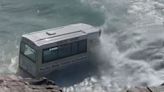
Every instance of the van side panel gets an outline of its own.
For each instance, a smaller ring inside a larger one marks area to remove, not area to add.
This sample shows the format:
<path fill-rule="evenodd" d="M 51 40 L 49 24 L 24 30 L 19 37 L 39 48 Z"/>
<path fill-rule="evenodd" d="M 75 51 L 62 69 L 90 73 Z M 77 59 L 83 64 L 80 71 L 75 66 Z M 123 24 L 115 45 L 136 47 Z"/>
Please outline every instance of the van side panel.
<path fill-rule="evenodd" d="M 40 68 L 40 73 L 41 75 L 45 75 L 52 72 L 52 71 L 60 69 L 70 65 L 71 64 L 80 62 L 84 62 L 88 61 L 88 57 L 87 53 L 81 53 L 83 54 L 76 55 L 69 57 L 57 60 L 53 61 L 49 63 L 42 64 Z"/>

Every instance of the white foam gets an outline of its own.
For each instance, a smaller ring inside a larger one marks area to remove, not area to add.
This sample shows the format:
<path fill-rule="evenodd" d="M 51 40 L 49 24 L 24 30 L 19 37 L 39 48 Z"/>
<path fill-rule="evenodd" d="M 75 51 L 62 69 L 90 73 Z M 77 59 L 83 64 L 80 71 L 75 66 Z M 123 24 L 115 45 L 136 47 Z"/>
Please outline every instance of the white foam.
<path fill-rule="evenodd" d="M 83 4 L 88 4 L 94 8 L 98 10 L 97 5 L 103 7 L 104 14 L 106 14 L 106 23 L 102 26 L 104 30 L 101 40 L 100 45 L 96 48 L 101 53 L 97 53 L 101 61 L 101 66 L 99 66 L 100 78 L 95 78 L 93 77 L 85 79 L 82 83 L 74 85 L 76 87 L 67 88 L 63 88 L 69 92 L 118 92 L 122 89 L 131 87 L 132 86 L 140 86 L 144 85 L 145 86 L 150 85 L 148 86 L 160 85 L 164 81 L 162 78 L 163 72 L 161 72 L 164 67 L 161 66 L 158 71 L 154 67 L 159 65 L 163 60 L 162 56 L 160 51 L 164 48 L 164 37 L 163 39 L 164 32 L 163 21 L 164 21 L 162 13 L 164 4 L 159 2 L 156 0 L 100 0 L 102 1 L 94 0 L 83 0 Z M 101 11 L 103 9 L 98 9 Z"/>

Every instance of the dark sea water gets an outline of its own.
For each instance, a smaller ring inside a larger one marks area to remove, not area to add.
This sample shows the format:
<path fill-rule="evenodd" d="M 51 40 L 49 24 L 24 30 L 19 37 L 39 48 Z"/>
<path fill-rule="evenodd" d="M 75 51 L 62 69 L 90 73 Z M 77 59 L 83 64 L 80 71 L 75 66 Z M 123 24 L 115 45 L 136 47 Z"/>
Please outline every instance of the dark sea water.
<path fill-rule="evenodd" d="M 15 73 L 17 68 L 19 45 L 21 36 L 23 34 L 35 31 L 39 31 L 44 29 L 56 27 L 80 22 L 89 24 L 100 27 L 103 31 L 99 44 L 96 45 L 95 48 L 90 48 L 94 55 L 93 56 L 97 57 L 95 61 L 93 60 L 91 64 L 82 64 L 85 66 L 78 65 L 75 67 L 67 68 L 71 70 L 64 73 L 65 77 L 59 77 L 64 74 L 49 76 L 52 78 L 56 78 L 56 82 L 60 85 L 65 84 L 63 87 L 64 92 L 118 92 L 122 89 L 127 88 L 133 86 L 154 86 L 159 85 L 164 82 L 164 15 L 164 0 L 0 0 L 0 74 Z"/>

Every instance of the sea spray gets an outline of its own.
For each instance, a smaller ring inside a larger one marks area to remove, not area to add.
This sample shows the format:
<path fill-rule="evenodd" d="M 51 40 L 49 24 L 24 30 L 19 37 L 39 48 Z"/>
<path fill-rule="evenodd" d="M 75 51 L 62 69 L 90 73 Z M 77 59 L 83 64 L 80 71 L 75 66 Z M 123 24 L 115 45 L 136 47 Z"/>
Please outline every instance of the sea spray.
<path fill-rule="evenodd" d="M 163 12 L 162 10 L 163 4 L 158 1 L 152 0 L 140 0 L 138 1 L 134 0 L 130 0 L 126 1 L 120 0 L 113 1 L 105 0 L 100 1 L 96 0 L 82 0 L 82 3 L 86 4 L 87 3 L 94 9 L 98 10 L 103 11 L 106 16 L 106 21 L 102 27 L 104 32 L 101 36 L 99 46 L 97 46 L 95 53 L 99 59 L 94 62 L 98 62 L 98 72 L 99 77 L 95 78 L 96 82 L 95 84 L 90 80 L 88 80 L 92 78 L 86 78 L 83 82 L 78 84 L 69 91 L 69 88 L 66 88 L 68 92 L 101 92 L 114 92 L 118 92 L 122 89 L 137 86 L 151 86 L 160 85 L 163 81 L 162 74 L 163 76 L 163 66 L 160 66 L 163 61 L 164 53 L 162 52 L 164 39 L 162 35 L 164 35 L 163 30 L 164 29 L 163 24 Z M 92 84 L 90 86 L 85 84 L 85 82 Z M 154 67 L 159 68 L 159 71 Z"/>

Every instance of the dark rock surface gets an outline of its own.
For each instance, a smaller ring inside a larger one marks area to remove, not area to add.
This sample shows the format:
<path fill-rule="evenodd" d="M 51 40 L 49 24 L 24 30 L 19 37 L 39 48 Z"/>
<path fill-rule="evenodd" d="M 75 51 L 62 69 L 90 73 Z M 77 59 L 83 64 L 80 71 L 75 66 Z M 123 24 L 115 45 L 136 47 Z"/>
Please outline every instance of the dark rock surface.
<path fill-rule="evenodd" d="M 122 91 L 125 92 L 164 92 L 164 86 L 160 85 L 162 86 L 154 87 L 139 87 L 131 88 L 127 90 Z"/>
<path fill-rule="evenodd" d="M 5 76 L 0 76 L 0 92 L 62 92 L 62 90 L 57 86 L 56 86 L 54 82 L 46 79 L 47 78 L 42 78 L 38 80 L 32 79 L 27 79 L 29 78 L 24 79 L 20 77 L 13 75 L 3 75 Z"/>

